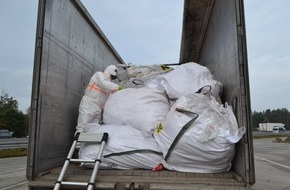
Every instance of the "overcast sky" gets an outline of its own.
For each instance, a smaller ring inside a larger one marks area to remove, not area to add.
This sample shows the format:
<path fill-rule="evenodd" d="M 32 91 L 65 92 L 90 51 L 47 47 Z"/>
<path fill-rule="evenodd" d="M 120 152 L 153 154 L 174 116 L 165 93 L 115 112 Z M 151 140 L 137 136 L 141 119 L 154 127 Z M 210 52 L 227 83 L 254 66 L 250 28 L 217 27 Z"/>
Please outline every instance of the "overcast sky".
<path fill-rule="evenodd" d="M 183 0 L 145 0 L 141 1 L 127 0 L 83 0 L 92 16 L 115 48 L 126 63 L 131 62 L 135 64 L 153 64 L 178 62 L 179 58 L 183 5 Z M 286 108 L 290 111 L 290 22 L 289 0 L 244 0 L 245 7 L 249 70 L 250 77 L 251 105 L 253 111 L 262 111 L 268 109 L 275 109 Z M 0 34 L 0 89 L 16 99 L 19 103 L 19 107 L 23 112 L 30 106 L 35 39 L 36 23 L 38 0 L 1 0 L 0 13 L 0 21 L 1 25 Z"/>

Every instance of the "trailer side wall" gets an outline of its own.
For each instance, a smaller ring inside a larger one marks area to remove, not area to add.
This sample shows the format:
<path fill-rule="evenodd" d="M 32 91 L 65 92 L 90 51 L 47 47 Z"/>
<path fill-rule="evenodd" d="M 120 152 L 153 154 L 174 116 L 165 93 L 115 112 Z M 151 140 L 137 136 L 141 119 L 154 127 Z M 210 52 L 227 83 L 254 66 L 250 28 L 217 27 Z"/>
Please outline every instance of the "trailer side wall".
<path fill-rule="evenodd" d="M 222 98 L 224 102 L 228 102 L 233 107 L 238 121 L 239 127 L 246 127 L 246 134 L 236 146 L 237 150 L 233 165 L 233 170 L 239 174 L 252 185 L 255 181 L 252 133 L 249 84 L 246 39 L 243 0 L 224 0 L 212 1 L 208 0 L 193 2 L 189 0 L 185 0 L 184 20 L 180 59 L 182 63 L 191 61 L 196 62 L 209 68 L 213 75 L 224 85 Z"/>
<path fill-rule="evenodd" d="M 123 63 L 123 61 L 106 38 L 95 22 L 91 18 L 87 13 L 85 9 L 79 1 L 53 1 L 39 0 L 38 24 L 36 42 L 34 70 L 33 73 L 33 85 L 31 105 L 31 120 L 29 136 L 28 174 L 29 178 L 33 178 L 41 172 L 51 168 L 62 164 L 67 154 L 72 141 L 77 120 L 79 103 L 86 86 L 94 72 L 104 69 L 107 65 L 114 64 Z"/>

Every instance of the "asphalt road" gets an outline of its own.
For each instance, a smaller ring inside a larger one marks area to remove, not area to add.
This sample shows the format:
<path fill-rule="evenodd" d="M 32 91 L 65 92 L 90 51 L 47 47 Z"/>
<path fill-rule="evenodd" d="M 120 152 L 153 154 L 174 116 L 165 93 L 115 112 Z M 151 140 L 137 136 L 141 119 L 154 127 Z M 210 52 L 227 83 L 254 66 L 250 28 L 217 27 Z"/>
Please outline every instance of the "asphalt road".
<path fill-rule="evenodd" d="M 290 190 L 290 143 L 277 143 L 273 142 L 274 138 L 269 138 L 265 139 L 258 139 L 254 140 L 254 154 L 255 160 L 256 180 L 256 184 L 250 189 L 255 190 Z M 27 190 L 26 173 L 26 157 L 20 157 L 16 158 L 0 159 L 0 190 Z M 286 138 L 282 138 L 283 140 Z"/>
<path fill-rule="evenodd" d="M 290 190 L 290 143 L 281 143 L 273 142 L 274 138 L 258 139 L 254 140 L 254 153 L 255 161 L 256 179 L 256 183 L 252 189 L 257 190 L 264 190 L 262 189 L 269 190 Z M 286 138 L 280 138 L 283 140 Z"/>
<path fill-rule="evenodd" d="M 27 185 L 26 174 L 26 162 L 27 158 L 25 157 L 16 157 L 14 158 L 10 158 L 0 159 L 0 190 L 26 190 L 28 189 Z"/>

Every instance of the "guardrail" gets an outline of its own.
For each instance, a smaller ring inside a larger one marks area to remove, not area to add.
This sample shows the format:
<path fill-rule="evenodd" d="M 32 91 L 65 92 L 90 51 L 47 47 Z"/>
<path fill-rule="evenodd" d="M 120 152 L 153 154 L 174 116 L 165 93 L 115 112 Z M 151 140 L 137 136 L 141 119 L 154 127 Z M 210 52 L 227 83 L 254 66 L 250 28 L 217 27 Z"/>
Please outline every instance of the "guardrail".
<path fill-rule="evenodd" d="M 28 138 L 9 138 L 5 139 L 0 139 L 0 150 L 7 149 L 23 148 L 27 148 L 28 144 Z"/>

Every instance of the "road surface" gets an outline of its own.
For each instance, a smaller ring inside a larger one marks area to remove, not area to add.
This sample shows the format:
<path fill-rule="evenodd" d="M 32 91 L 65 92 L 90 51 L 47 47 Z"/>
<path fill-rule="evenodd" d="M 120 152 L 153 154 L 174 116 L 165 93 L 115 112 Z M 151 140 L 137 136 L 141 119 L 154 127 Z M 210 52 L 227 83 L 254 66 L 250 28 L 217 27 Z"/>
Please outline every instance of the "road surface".
<path fill-rule="evenodd" d="M 26 169 L 26 162 L 27 158 L 25 157 L 13 157 L 15 158 L 10 158 L 0 159 L 0 190 L 27 190 Z"/>
<path fill-rule="evenodd" d="M 290 190 L 290 143 L 281 143 L 273 142 L 275 138 L 268 138 L 266 139 L 258 139 L 254 140 L 254 156 L 255 160 L 256 178 L 256 183 L 252 189 L 255 190 L 264 190 L 262 189 L 269 190 Z M 283 140 L 286 138 L 280 138 Z"/>

